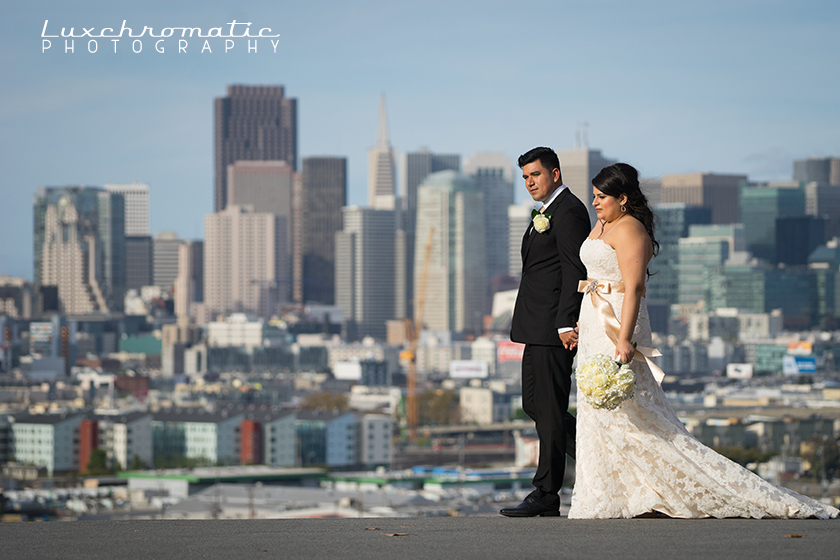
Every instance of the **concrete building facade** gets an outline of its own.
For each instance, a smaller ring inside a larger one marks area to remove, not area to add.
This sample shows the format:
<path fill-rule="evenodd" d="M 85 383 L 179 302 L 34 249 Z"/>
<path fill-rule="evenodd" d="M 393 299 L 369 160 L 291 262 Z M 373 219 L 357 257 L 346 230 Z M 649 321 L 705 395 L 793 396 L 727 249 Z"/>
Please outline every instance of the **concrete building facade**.
<path fill-rule="evenodd" d="M 229 206 L 224 212 L 205 215 L 204 267 L 204 303 L 208 313 L 224 313 L 237 312 L 254 313 L 262 317 L 269 318 L 285 300 L 278 288 L 282 279 L 286 277 L 285 232 L 285 220 L 279 215 L 254 212 L 252 207 Z"/>

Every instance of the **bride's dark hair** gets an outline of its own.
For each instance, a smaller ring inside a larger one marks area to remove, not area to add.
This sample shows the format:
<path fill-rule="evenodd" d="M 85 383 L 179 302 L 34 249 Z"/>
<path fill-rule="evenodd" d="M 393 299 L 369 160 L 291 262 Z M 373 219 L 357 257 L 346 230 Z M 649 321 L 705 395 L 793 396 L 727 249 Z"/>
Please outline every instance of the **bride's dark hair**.
<path fill-rule="evenodd" d="M 617 163 L 602 169 L 592 181 L 593 186 L 604 194 L 618 198 L 623 194 L 627 196 L 627 201 L 624 206 L 627 212 L 643 224 L 652 242 L 654 256 L 659 252 L 659 244 L 654 235 L 654 215 L 643 192 L 640 187 L 637 170 L 629 164 L 623 163 Z"/>

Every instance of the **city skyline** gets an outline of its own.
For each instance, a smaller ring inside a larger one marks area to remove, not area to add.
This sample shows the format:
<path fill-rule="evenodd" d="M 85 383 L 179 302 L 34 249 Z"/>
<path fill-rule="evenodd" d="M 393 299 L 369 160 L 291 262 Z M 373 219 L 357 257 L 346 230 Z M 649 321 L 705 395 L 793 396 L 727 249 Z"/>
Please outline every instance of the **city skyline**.
<path fill-rule="evenodd" d="M 432 152 L 458 154 L 464 159 L 477 152 L 502 152 L 512 159 L 534 145 L 545 144 L 559 151 L 571 149 L 577 136 L 588 135 L 588 144 L 612 158 L 635 164 L 646 177 L 696 172 L 749 175 L 750 180 L 789 180 L 794 159 L 840 154 L 838 77 L 831 69 L 839 51 L 833 39 L 840 24 L 840 7 L 828 2 L 722 3 L 688 6 L 659 3 L 537 3 L 525 14 L 502 2 L 487 4 L 479 14 L 471 6 L 431 3 L 421 7 L 374 3 L 313 7 L 252 2 L 245 8 L 219 2 L 170 4 L 157 2 L 125 7 L 96 2 L 83 4 L 38 1 L 11 9 L 0 34 L 4 83 L 0 91 L 0 145 L 4 172 L 0 188 L 0 235 L 16 241 L 0 248 L 0 273 L 32 278 L 32 198 L 39 187 L 142 183 L 150 186 L 151 233 L 176 229 L 179 238 L 203 238 L 203 218 L 213 207 L 213 102 L 232 84 L 284 86 L 287 96 L 298 100 L 299 157 L 336 156 L 348 159 L 348 204 L 366 205 L 367 150 L 374 146 L 379 97 L 387 95 L 390 142 L 400 154 L 426 147 Z M 77 38 L 74 53 L 65 53 L 58 38 L 42 53 L 41 33 L 47 19 L 52 35 L 66 28 L 135 27 L 197 26 L 206 29 L 235 21 L 271 28 L 279 35 L 276 55 L 267 40 L 251 55 L 243 44 L 226 54 L 222 38 L 212 42 L 213 52 L 178 54 L 174 41 L 162 55 L 146 40 L 141 53 L 132 53 L 127 38 L 115 54 L 104 39 L 93 54 Z M 517 179 L 516 200 L 526 196 Z"/>

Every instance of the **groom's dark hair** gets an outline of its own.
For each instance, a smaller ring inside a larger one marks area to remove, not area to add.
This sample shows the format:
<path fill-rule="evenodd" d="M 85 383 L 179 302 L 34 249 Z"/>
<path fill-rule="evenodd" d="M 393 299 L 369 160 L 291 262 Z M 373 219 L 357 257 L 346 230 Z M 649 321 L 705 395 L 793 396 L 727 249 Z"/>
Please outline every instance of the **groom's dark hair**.
<path fill-rule="evenodd" d="M 521 169 L 526 165 L 535 161 L 539 160 L 543 167 L 550 171 L 556 168 L 556 169 L 560 170 L 560 166 L 559 159 L 555 151 L 547 147 L 537 147 L 530 150 L 518 158 L 518 165 Z M 561 183 L 562 181 L 562 173 L 561 175 Z"/>

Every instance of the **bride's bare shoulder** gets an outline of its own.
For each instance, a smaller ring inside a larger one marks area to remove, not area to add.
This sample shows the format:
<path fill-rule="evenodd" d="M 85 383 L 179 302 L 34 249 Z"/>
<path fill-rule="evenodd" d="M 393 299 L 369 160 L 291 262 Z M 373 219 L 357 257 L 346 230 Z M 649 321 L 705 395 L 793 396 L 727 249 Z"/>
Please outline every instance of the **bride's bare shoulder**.
<path fill-rule="evenodd" d="M 628 215 L 626 218 L 618 220 L 614 228 L 615 237 L 619 240 L 642 241 L 650 238 L 642 222 L 632 216 Z"/>

